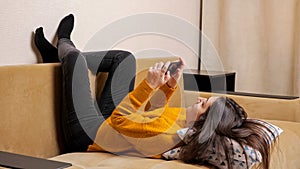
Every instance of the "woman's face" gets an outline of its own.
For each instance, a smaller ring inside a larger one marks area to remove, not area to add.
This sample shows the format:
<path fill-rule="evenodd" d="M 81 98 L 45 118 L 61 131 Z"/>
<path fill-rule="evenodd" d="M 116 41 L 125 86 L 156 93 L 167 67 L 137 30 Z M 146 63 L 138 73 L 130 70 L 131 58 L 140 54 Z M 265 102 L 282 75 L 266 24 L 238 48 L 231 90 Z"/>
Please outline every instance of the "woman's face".
<path fill-rule="evenodd" d="M 207 111 L 208 109 L 214 102 L 218 97 L 212 97 L 208 98 L 198 97 L 196 103 L 190 106 L 186 109 L 186 116 L 187 122 L 196 121 L 199 119 L 201 115 Z"/>

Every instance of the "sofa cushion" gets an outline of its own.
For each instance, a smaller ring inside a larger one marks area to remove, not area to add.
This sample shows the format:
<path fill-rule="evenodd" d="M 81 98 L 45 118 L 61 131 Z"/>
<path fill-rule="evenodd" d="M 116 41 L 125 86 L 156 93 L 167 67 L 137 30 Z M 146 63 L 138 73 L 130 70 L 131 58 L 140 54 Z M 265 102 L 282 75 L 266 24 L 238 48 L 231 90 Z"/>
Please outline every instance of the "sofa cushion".
<path fill-rule="evenodd" d="M 71 153 L 58 156 L 50 159 L 72 163 L 74 165 L 69 169 L 76 169 L 91 168 L 95 169 L 99 168 L 104 169 L 102 168 L 131 169 L 152 169 L 156 168 L 173 169 L 207 169 L 207 167 L 196 165 L 186 164 L 178 160 L 168 161 L 161 159 L 154 159 L 134 157 L 122 156 L 118 156 L 113 154 L 102 152 L 92 152 L 87 153 Z M 274 169 L 285 168 L 293 169 L 295 168 L 299 168 L 300 164 L 300 145 L 299 147 L 300 139 L 300 123 L 272 120 L 267 121 L 283 129 L 284 131 L 279 137 L 276 143 L 272 152 L 271 159 L 271 164 L 270 168 Z"/>
<path fill-rule="evenodd" d="M 182 162 L 174 160 L 175 161 L 168 161 L 160 159 L 141 158 L 137 157 L 122 156 L 118 156 L 110 153 L 98 152 L 90 152 L 86 153 L 70 153 L 58 156 L 50 159 L 60 161 L 72 163 L 74 165 L 67 169 L 86 169 L 90 168 L 97 169 L 134 169 L 176 169 L 208 169 L 207 167 L 196 165 L 186 164 Z"/>
<path fill-rule="evenodd" d="M 300 139 L 300 123 L 275 120 L 269 120 L 267 121 L 283 129 L 284 132 L 279 136 L 279 138 L 274 146 L 274 150 L 270 153 L 272 153 L 271 158 L 271 164 L 270 168 L 275 169 L 287 168 L 292 169 L 298 169 L 300 166 L 300 145 L 299 147 Z"/>

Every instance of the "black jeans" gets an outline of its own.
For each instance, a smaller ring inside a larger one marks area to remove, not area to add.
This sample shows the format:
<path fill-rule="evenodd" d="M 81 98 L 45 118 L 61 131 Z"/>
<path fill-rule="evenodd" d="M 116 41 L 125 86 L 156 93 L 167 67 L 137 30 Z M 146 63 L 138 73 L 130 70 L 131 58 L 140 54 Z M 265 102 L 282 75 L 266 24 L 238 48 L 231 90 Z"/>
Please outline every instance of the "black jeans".
<path fill-rule="evenodd" d="M 110 51 L 90 52 L 80 52 L 69 39 L 60 39 L 58 45 L 59 56 L 62 63 L 62 98 L 62 112 L 61 114 L 62 126 L 66 148 L 68 152 L 81 151 L 86 151 L 89 144 L 92 144 L 99 127 L 105 119 L 109 117 L 114 109 L 129 92 L 133 90 L 135 77 L 136 63 L 134 56 L 130 53 L 126 51 L 114 50 Z M 100 97 L 95 99 L 92 98 L 88 73 L 88 69 L 95 75 L 99 72 L 108 72 L 108 76 L 102 93 Z"/>

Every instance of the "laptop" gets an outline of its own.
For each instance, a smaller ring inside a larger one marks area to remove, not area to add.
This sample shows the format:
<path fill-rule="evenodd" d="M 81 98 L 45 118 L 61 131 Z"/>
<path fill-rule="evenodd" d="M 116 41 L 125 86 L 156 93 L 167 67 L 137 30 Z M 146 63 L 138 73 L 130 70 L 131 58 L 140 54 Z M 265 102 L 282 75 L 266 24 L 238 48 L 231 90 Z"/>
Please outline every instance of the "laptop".
<path fill-rule="evenodd" d="M 68 163 L 50 160 L 39 158 L 33 157 L 17 154 L 6 152 L 0 151 L 0 166 L 3 167 L 11 168 L 16 169 L 63 169 L 72 166 L 72 164 Z"/>

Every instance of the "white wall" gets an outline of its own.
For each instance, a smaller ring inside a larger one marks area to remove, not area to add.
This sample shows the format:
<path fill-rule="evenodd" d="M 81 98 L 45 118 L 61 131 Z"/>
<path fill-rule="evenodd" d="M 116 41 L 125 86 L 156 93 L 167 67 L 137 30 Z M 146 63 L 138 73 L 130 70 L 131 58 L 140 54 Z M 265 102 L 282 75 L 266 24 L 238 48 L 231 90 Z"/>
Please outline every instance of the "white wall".
<path fill-rule="evenodd" d="M 200 0 L 106 0 L 91 0 L 87 1 L 77 0 L 67 0 L 63 1 L 59 0 L 44 1 L 38 0 L 24 0 L 12 1 L 0 0 L 0 4 L 2 8 L 0 12 L 0 29 L 1 43 L 0 48 L 1 52 L 0 61 L 0 65 L 30 64 L 37 63 L 40 59 L 32 40 L 33 32 L 37 27 L 44 26 L 45 36 L 55 44 L 55 34 L 60 19 L 70 13 L 75 14 L 75 27 L 72 35 L 72 39 L 78 48 L 82 50 L 90 49 L 86 46 L 94 36 L 100 31 L 110 26 L 120 20 L 130 19 L 132 15 L 139 15 L 151 12 L 166 14 L 170 15 L 175 22 L 179 20 L 194 25 L 196 30 L 199 24 Z M 162 35 L 142 33 L 138 35 L 128 36 L 110 47 L 116 49 L 122 49 L 131 51 L 139 57 L 149 57 L 161 55 L 179 55 L 184 57 L 187 62 L 188 66 L 196 68 L 197 64 L 197 55 L 189 48 L 196 48 L 189 46 L 198 44 L 198 38 L 194 37 L 190 38 L 191 44 L 185 44 L 178 39 Z M 190 31 L 186 28 L 186 32 L 182 30 L 183 36 L 189 36 Z M 122 27 L 117 28 L 121 32 L 130 30 L 123 30 Z M 98 49 L 102 49 L 101 43 L 105 44 L 105 42 L 101 42 Z M 140 24 L 146 24 L 146 20 Z M 159 31 L 161 25 L 157 25 Z M 139 27 L 139 23 L 134 26 Z"/>

